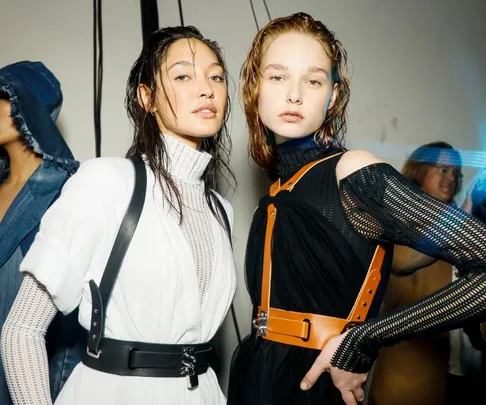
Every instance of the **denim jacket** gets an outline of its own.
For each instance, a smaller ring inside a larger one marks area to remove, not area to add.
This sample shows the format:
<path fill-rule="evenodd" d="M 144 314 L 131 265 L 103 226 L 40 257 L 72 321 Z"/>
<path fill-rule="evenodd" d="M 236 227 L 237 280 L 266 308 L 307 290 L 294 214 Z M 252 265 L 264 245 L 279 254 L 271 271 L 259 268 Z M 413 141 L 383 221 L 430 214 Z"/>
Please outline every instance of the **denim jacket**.
<path fill-rule="evenodd" d="M 63 98 L 60 83 L 52 72 L 41 62 L 22 61 L 0 68 L 0 95 L 9 100 L 11 109 L 11 118 L 25 146 L 44 160 L 31 176 L 13 201 L 0 224 L 0 328 L 2 327 L 17 295 L 22 281 L 22 276 L 19 270 L 21 261 L 29 249 L 38 230 L 41 218 L 49 207 L 57 198 L 67 178 L 76 171 L 79 166 L 55 123 L 61 109 Z M 87 335 L 78 322 L 76 311 L 66 317 L 59 313 L 50 326 L 46 338 L 48 352 L 51 390 L 52 397 L 54 401 L 74 366 L 80 361 Z M 3 366 L 0 358 L 0 405 L 12 405 L 6 383 Z M 8 178 L 10 161 L 5 149 L 0 146 L 0 185 Z"/>
<path fill-rule="evenodd" d="M 68 172 L 48 161 L 43 161 L 26 183 L 10 206 L 0 225 L 0 326 L 4 323 L 20 287 L 23 277 L 19 271 L 19 267 L 22 260 L 32 243 L 39 226 L 41 218 L 49 206 L 55 201 L 68 177 Z M 73 369 L 80 360 L 85 347 L 86 331 L 79 325 L 76 310 L 68 316 L 64 316 L 60 313 L 56 316 L 47 333 L 46 340 L 48 350 L 51 392 L 54 401 Z M 3 366 L 0 358 L 0 404 L 5 405 L 12 404 L 5 379 Z M 4 176 L 0 176 L 0 184 Z"/>

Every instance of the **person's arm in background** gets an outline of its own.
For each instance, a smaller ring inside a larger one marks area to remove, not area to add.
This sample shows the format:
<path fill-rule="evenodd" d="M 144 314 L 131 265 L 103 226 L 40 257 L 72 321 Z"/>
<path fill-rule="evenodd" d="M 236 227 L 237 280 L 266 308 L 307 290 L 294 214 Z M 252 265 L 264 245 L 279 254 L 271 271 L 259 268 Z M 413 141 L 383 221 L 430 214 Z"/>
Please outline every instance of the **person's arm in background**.
<path fill-rule="evenodd" d="M 363 398 L 364 393 L 361 387 L 376 358 L 381 347 L 395 344 L 403 340 L 413 339 L 426 332 L 451 330 L 463 326 L 467 320 L 477 320 L 486 313 L 486 224 L 453 205 L 449 205 L 431 196 L 412 184 L 391 166 L 380 161 L 367 152 L 348 152 L 339 163 L 344 168 L 340 176 L 338 165 L 339 193 L 349 221 L 361 235 L 377 241 L 408 246 L 456 266 L 463 273 L 459 279 L 410 305 L 398 309 L 389 314 L 360 323 L 341 335 L 331 338 L 302 381 L 301 388 L 305 390 L 312 386 L 325 369 L 329 371 L 334 384 L 341 392 L 346 403 L 354 405 Z M 363 160 L 369 160 L 368 164 L 362 165 Z"/>
<path fill-rule="evenodd" d="M 437 259 L 422 253 L 406 246 L 400 245 L 396 245 L 395 247 L 392 268 L 393 273 L 398 276 L 410 274 L 424 267 L 426 267 L 434 263 Z M 460 208 L 470 214 L 472 213 L 472 200 L 471 195 L 477 181 L 476 178 L 468 190 L 464 201 Z"/>
<path fill-rule="evenodd" d="M 401 245 L 396 245 L 394 250 L 394 254 L 392 266 L 392 273 L 398 276 L 408 275 L 414 272 L 430 265 L 434 263 L 437 259 L 417 251 L 409 247 Z"/>

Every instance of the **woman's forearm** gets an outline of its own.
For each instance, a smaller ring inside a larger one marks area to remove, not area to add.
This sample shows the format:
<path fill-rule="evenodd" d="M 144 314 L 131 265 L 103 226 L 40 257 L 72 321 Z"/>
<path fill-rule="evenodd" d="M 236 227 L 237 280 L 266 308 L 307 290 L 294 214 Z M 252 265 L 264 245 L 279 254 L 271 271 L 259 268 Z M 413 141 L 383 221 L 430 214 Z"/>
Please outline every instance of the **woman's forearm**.
<path fill-rule="evenodd" d="M 57 311 L 56 307 L 47 291 L 38 281 L 27 273 L 22 285 L 2 330 L 1 347 L 2 358 L 10 394 L 15 405 L 53 405 L 50 393 L 48 363 L 45 341 L 45 334 Z"/>

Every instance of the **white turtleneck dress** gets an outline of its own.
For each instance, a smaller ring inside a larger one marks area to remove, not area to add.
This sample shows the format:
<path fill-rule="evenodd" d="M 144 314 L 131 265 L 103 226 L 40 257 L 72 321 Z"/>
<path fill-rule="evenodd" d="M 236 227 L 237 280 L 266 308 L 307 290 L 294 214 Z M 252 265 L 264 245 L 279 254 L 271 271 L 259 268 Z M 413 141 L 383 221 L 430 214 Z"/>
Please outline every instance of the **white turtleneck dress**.
<path fill-rule="evenodd" d="M 210 211 L 205 199 L 202 175 L 212 157 L 206 153 L 197 151 L 166 135 L 171 174 L 181 192 L 184 219 L 181 225 L 177 215 L 164 198 L 161 188 L 152 171 L 147 167 L 147 190 L 144 209 L 113 290 L 106 314 L 105 337 L 134 341 L 175 344 L 203 343 L 211 340 L 222 323 L 234 296 L 236 279 L 231 247 L 226 232 Z M 20 268 L 26 277 L 2 333 L 2 354 L 10 391 L 16 405 L 51 405 L 44 335 L 57 310 L 67 314 L 79 306 L 79 321 L 84 328 L 89 329 L 91 310 L 91 297 L 88 282 L 93 278 L 98 285 L 134 187 L 134 171 L 131 162 L 122 158 L 100 158 L 87 161 L 66 184 L 60 197 L 43 218 L 39 232 Z M 213 369 L 199 376 L 199 387 L 188 390 L 185 378 L 158 378 L 118 376 L 93 370 L 79 363 L 56 399 L 55 405 L 166 405 L 188 404 L 195 405 L 226 404 Z M 231 223 L 234 215 L 231 206 L 221 198 Z"/>

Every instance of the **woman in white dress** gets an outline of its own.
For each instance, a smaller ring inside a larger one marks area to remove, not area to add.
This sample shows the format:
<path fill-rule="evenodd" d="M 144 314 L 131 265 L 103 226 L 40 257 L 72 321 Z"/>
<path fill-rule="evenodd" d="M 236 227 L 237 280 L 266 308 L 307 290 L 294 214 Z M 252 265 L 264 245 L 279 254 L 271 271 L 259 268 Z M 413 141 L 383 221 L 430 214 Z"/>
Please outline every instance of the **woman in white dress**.
<path fill-rule="evenodd" d="M 222 323 L 234 296 L 236 280 L 230 242 L 225 225 L 222 207 L 232 225 L 232 207 L 213 190 L 217 174 L 228 169 L 227 162 L 230 144 L 225 125 L 229 110 L 227 95 L 227 75 L 218 45 L 206 39 L 193 27 L 174 27 L 160 30 L 150 36 L 128 78 L 126 106 L 135 130 L 134 141 L 126 156 L 141 156 L 145 164 L 147 183 L 143 211 L 114 285 L 105 313 L 104 334 L 97 353 L 91 353 L 75 369 L 56 401 L 56 405 L 190 404 L 195 405 L 226 403 L 214 372 L 207 363 L 208 344 Z M 130 160 L 122 158 L 101 158 L 87 161 L 67 183 L 61 196 L 45 215 L 33 245 L 20 267 L 25 276 L 22 286 L 2 332 L 2 354 L 10 390 L 15 404 L 51 405 L 44 333 L 58 309 L 66 315 L 79 306 L 79 321 L 85 329 L 90 330 L 92 302 L 89 280 L 99 285 L 110 253 L 134 189 L 134 170 Z M 174 353 L 181 362 L 163 362 L 167 351 Z M 135 350 L 140 356 L 135 365 L 131 356 Z M 123 342 L 127 342 L 131 350 L 123 351 Z"/>

